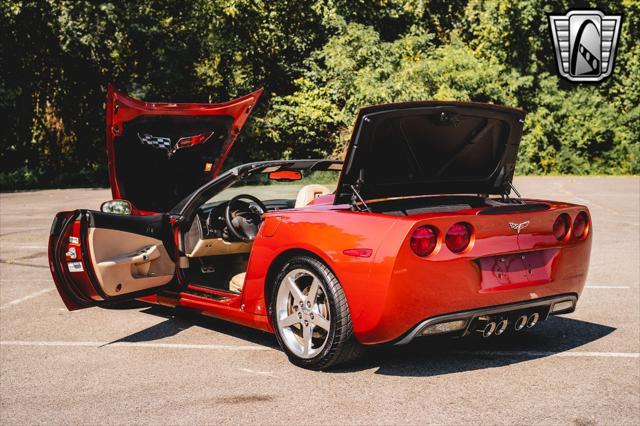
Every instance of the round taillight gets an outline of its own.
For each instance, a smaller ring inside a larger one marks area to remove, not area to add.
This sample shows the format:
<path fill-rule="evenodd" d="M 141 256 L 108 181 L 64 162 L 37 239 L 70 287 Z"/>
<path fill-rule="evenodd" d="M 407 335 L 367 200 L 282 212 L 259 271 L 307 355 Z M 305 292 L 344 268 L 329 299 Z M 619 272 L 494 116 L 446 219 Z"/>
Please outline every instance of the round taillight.
<path fill-rule="evenodd" d="M 421 257 L 427 256 L 433 252 L 437 244 L 437 230 L 431 226 L 422 226 L 417 228 L 416 228 L 411 237 L 410 244 L 411 248 L 415 254 Z"/>
<path fill-rule="evenodd" d="M 581 211 L 576 217 L 573 224 L 573 234 L 576 238 L 580 239 L 586 236 L 588 228 L 588 217 L 585 211 Z"/>
<path fill-rule="evenodd" d="M 447 246 L 451 251 L 455 253 L 459 253 L 465 250 L 468 246 L 471 240 L 471 225 L 463 222 L 459 222 L 451 226 L 447 232 L 445 240 Z"/>
<path fill-rule="evenodd" d="M 553 225 L 553 233 L 557 240 L 563 240 L 567 235 L 569 231 L 570 225 L 570 219 L 568 214 L 562 212 L 556 219 Z"/>

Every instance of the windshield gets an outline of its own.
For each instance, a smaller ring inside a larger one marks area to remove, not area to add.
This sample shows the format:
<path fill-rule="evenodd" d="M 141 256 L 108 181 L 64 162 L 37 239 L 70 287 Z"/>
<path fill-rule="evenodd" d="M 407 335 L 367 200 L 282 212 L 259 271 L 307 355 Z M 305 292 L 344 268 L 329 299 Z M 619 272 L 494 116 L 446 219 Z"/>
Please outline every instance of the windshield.
<path fill-rule="evenodd" d="M 208 200 L 206 204 L 217 204 L 220 202 L 227 201 L 236 196 L 242 194 L 246 194 L 254 196 L 262 201 L 275 200 L 289 200 L 287 207 L 293 208 L 301 189 L 310 185 L 318 185 L 318 191 L 311 191 L 311 195 L 322 195 L 334 193 L 336 188 L 339 175 L 339 170 L 334 170 L 312 171 L 301 170 L 302 179 L 295 181 L 280 181 L 269 179 L 268 169 L 266 172 L 246 176 Z"/>

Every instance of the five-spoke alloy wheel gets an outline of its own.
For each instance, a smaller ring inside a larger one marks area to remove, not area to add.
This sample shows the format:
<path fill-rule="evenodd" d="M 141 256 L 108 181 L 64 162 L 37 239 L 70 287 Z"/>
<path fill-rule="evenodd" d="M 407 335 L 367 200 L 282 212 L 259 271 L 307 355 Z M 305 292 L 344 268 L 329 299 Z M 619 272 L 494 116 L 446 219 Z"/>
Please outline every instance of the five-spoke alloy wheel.
<path fill-rule="evenodd" d="M 307 269 L 294 269 L 286 274 L 279 288 L 276 301 L 276 317 L 278 329 L 287 347 L 299 357 L 308 359 L 318 354 L 326 344 L 330 329 L 330 312 L 327 305 L 326 293 L 319 279 Z"/>
<path fill-rule="evenodd" d="M 362 352 L 362 346 L 354 339 L 351 319 L 343 289 L 335 276 L 325 264 L 312 257 L 302 256 L 290 259 L 285 265 L 275 281 L 270 304 L 271 316 L 278 341 L 293 363 L 306 368 L 323 369 L 352 360 Z"/>

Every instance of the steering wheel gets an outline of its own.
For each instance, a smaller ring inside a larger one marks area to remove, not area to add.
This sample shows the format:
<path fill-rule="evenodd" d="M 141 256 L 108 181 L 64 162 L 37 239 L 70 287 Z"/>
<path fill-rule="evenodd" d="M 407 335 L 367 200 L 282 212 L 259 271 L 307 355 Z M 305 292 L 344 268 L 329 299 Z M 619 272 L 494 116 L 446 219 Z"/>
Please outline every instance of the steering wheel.
<path fill-rule="evenodd" d="M 254 240 L 259 229 L 262 219 L 261 217 L 267 210 L 266 206 L 256 197 L 246 194 L 241 194 L 232 198 L 227 204 L 225 211 L 225 222 L 230 233 L 236 238 L 245 242 L 250 242 Z M 243 207 L 236 208 L 235 205 L 243 204 Z M 250 203 L 241 202 L 240 200 L 248 200 Z"/>

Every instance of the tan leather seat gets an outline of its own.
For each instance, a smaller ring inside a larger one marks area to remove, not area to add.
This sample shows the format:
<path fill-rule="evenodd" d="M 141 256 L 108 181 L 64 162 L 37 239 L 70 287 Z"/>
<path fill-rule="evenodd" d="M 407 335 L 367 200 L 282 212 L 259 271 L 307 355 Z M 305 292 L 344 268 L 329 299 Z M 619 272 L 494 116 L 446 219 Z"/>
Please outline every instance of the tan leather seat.
<path fill-rule="evenodd" d="M 229 291 L 237 293 L 241 293 L 244 285 L 246 273 L 242 271 L 242 273 L 237 274 L 232 277 L 229 283 Z"/>
<path fill-rule="evenodd" d="M 317 198 L 324 195 L 330 194 L 331 192 L 327 187 L 322 185 L 316 184 L 312 184 L 302 187 L 299 191 L 295 203 L 295 208 L 303 207 L 307 205 L 312 201 Z"/>

